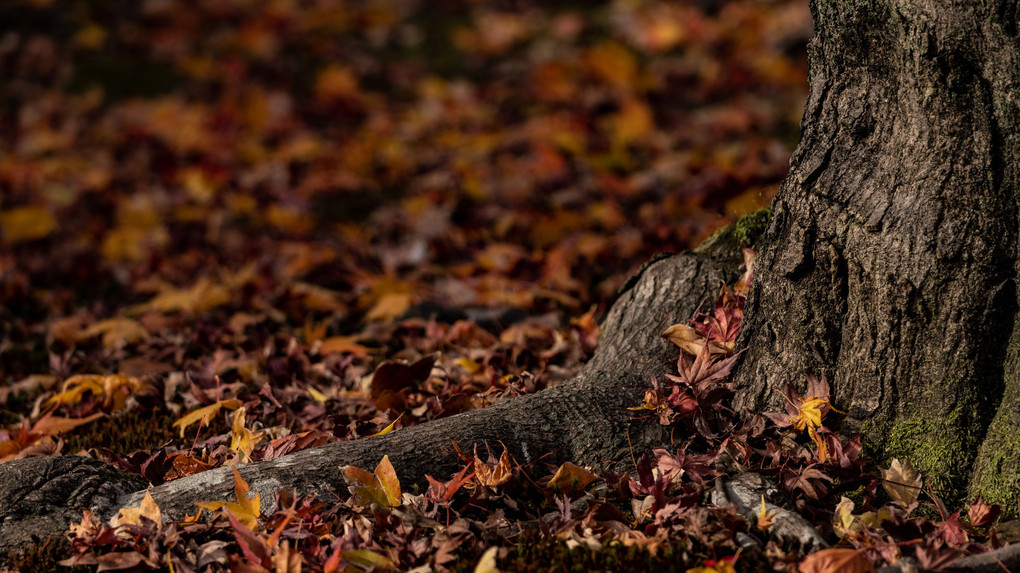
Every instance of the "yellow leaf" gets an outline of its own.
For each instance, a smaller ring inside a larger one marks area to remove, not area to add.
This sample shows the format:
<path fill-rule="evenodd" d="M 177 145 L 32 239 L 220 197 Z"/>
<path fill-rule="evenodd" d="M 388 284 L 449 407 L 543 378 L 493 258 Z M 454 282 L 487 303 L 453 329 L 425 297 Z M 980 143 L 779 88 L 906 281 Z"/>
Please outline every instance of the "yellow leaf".
<path fill-rule="evenodd" d="M 93 396 L 102 397 L 104 406 L 108 407 L 114 410 L 124 409 L 128 395 L 141 389 L 145 386 L 144 382 L 138 378 L 119 375 L 77 375 L 69 378 L 62 384 L 62 391 L 49 399 L 45 404 L 74 404 L 80 402 L 85 392 L 90 392 Z"/>
<path fill-rule="evenodd" d="M 342 558 L 352 565 L 363 569 L 378 568 L 391 568 L 395 567 L 394 562 L 385 556 L 368 549 L 357 549 L 357 550 L 342 551 Z"/>
<path fill-rule="evenodd" d="M 245 419 L 246 409 L 242 407 L 234 411 L 232 423 L 232 429 L 231 450 L 241 453 L 241 463 L 246 463 L 250 461 L 252 452 L 262 440 L 264 435 L 263 432 L 253 432 L 245 427 Z"/>
<path fill-rule="evenodd" d="M 37 421 L 32 428 L 33 433 L 56 435 L 73 429 L 77 427 L 91 422 L 106 415 L 105 413 L 99 412 L 83 418 L 66 418 L 53 416 L 51 411 Z"/>
<path fill-rule="evenodd" d="M 236 502 L 224 502 L 220 501 L 210 502 L 197 502 L 196 506 L 213 511 L 223 509 L 229 512 L 240 522 L 253 531 L 258 531 L 258 519 L 261 514 L 261 501 L 258 493 L 252 498 L 248 498 L 249 484 L 243 480 L 235 465 L 233 469 L 235 483 L 234 487 Z"/>
<path fill-rule="evenodd" d="M 134 508 L 124 508 L 120 509 L 117 515 L 112 518 L 111 523 L 112 528 L 127 525 L 142 526 L 141 518 L 146 518 L 158 524 L 162 522 L 162 518 L 160 509 L 147 490 L 145 495 L 139 506 Z"/>
<path fill-rule="evenodd" d="M 692 356 L 698 356 L 701 352 L 705 344 L 706 338 L 702 336 L 693 328 L 687 325 L 681 324 L 676 324 L 665 330 L 660 336 L 668 340 Z"/>
<path fill-rule="evenodd" d="M 768 513 L 764 497 L 762 494 L 761 499 L 761 508 L 757 518 L 757 528 L 762 531 L 768 531 L 774 524 L 773 519 L 776 513 Z"/>
<path fill-rule="evenodd" d="M 883 487 L 895 501 L 899 502 L 905 506 L 909 506 L 916 501 L 921 491 L 922 481 L 921 477 L 906 459 L 902 463 L 897 459 L 893 459 L 890 468 L 886 469 L 879 468 L 883 479 Z"/>
<path fill-rule="evenodd" d="M 821 422 L 823 415 L 821 408 L 824 406 L 830 406 L 828 401 L 824 399 L 816 397 L 812 397 L 803 401 L 799 408 L 797 416 L 794 421 L 794 425 L 796 429 L 801 430 L 808 428 L 817 428 L 822 426 Z"/>
<path fill-rule="evenodd" d="M 473 375 L 479 373 L 482 369 L 482 365 L 475 361 L 471 359 L 467 358 L 457 358 L 453 362 L 465 370 L 469 374 Z"/>
<path fill-rule="evenodd" d="M 591 483 L 600 479 L 590 472 L 570 462 L 566 462 L 560 466 L 549 483 L 546 487 L 556 493 L 562 493 L 572 496 L 582 491 Z"/>
<path fill-rule="evenodd" d="M 855 506 L 853 501 L 843 496 L 837 506 L 832 519 L 833 530 L 839 538 L 844 538 L 850 533 L 855 530 L 856 518 L 852 513 Z"/>
<path fill-rule="evenodd" d="M 14 208 L 0 213 L 0 226 L 5 241 L 9 244 L 14 244 L 25 241 L 38 239 L 46 237 L 56 228 L 57 222 L 54 216 L 46 209 L 40 206 L 25 206 Z"/>
<path fill-rule="evenodd" d="M 374 474 L 351 465 L 341 467 L 350 492 L 354 497 L 356 502 L 365 506 L 374 504 L 384 507 L 396 507 L 400 504 L 401 494 L 400 484 L 393 467 L 387 456 L 384 456 L 376 468 Z"/>
<path fill-rule="evenodd" d="M 368 356 L 369 352 L 368 348 L 357 343 L 358 338 L 351 336 L 335 336 L 324 339 L 318 349 L 319 354 L 344 353 L 350 353 L 360 358 L 364 358 Z"/>
<path fill-rule="evenodd" d="M 402 315 L 412 304 L 412 297 L 410 293 L 387 293 L 380 296 L 378 300 L 366 315 L 367 320 L 372 321 L 390 321 Z"/>
<path fill-rule="evenodd" d="M 489 547 L 483 554 L 479 560 L 474 570 L 474 573 L 500 573 L 496 563 L 496 556 L 498 552 L 498 547 Z"/>
<path fill-rule="evenodd" d="M 386 427 L 382 430 L 376 433 L 367 437 L 379 436 L 387 434 L 392 432 L 395 428 L 395 424 L 403 417 L 403 412 L 400 416 L 392 422 Z"/>
<path fill-rule="evenodd" d="M 316 401 L 322 403 L 326 402 L 329 399 L 326 395 L 319 391 L 315 388 L 309 385 L 308 391 L 310 396 Z"/>
<path fill-rule="evenodd" d="M 214 283 L 209 278 L 202 278 L 190 287 L 186 288 L 165 290 L 146 303 L 133 307 L 132 312 L 139 313 L 147 311 L 152 311 L 165 313 L 186 312 L 200 313 L 227 303 L 232 299 L 232 295 L 226 286 Z"/>
<path fill-rule="evenodd" d="M 119 317 L 100 321 L 79 333 L 76 337 L 79 342 L 102 334 L 102 343 L 105 349 L 118 349 L 130 344 L 147 340 L 149 336 L 148 330 L 138 322 L 128 318 Z"/>
<path fill-rule="evenodd" d="M 214 403 L 197 409 L 187 414 L 174 422 L 173 427 L 180 427 L 180 435 L 183 439 L 187 427 L 196 422 L 199 422 L 200 426 L 207 426 L 223 407 L 231 410 L 239 408 L 242 404 L 240 400 L 236 399 L 229 399 L 227 400 L 221 400 Z"/>

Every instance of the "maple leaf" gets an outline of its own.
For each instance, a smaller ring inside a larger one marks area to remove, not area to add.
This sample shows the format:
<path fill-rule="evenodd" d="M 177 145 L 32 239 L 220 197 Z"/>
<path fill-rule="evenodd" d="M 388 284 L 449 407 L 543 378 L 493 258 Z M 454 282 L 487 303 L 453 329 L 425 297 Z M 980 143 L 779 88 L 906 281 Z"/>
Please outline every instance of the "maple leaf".
<path fill-rule="evenodd" d="M 261 503 L 260 494 L 256 493 L 252 498 L 248 498 L 249 485 L 241 476 L 236 466 L 232 466 L 234 477 L 234 488 L 236 501 L 230 502 L 219 501 L 195 502 L 198 507 L 212 511 L 223 509 L 251 531 L 258 531 L 258 521 L 261 514 Z"/>
<path fill-rule="evenodd" d="M 146 385 L 138 378 L 116 375 L 74 375 L 64 381 L 61 391 L 47 400 L 46 404 L 75 404 L 80 402 L 87 391 L 94 396 L 103 398 L 104 405 L 114 410 L 122 410 L 126 403 L 126 399 L 128 395 L 141 389 Z"/>
<path fill-rule="evenodd" d="M 341 555 L 345 561 L 363 570 L 386 569 L 395 567 L 395 563 L 387 557 L 369 549 L 358 549 L 354 550 L 342 551 Z"/>
<path fill-rule="evenodd" d="M 253 432 L 245 427 L 245 423 L 246 407 L 240 407 L 234 411 L 232 422 L 231 440 L 230 449 L 239 453 L 241 462 L 246 463 L 251 460 L 251 455 L 255 448 L 264 439 L 264 432 Z"/>
<path fill-rule="evenodd" d="M 183 439 L 187 427 L 196 422 L 199 422 L 200 427 L 208 425 L 221 409 L 225 408 L 233 410 L 241 407 L 242 403 L 239 399 L 227 399 L 225 400 L 219 400 L 213 403 L 195 410 L 183 416 L 173 423 L 173 427 L 180 427 L 180 435 Z"/>
<path fill-rule="evenodd" d="M 480 459 L 477 454 L 477 444 L 475 444 L 474 459 L 475 480 L 481 485 L 491 487 L 496 487 L 509 481 L 512 475 L 509 453 L 504 445 L 503 452 L 495 466 L 491 466 Z"/>
<path fill-rule="evenodd" d="M 401 490 L 398 478 L 388 456 L 384 456 L 373 473 L 350 465 L 341 467 L 350 492 L 358 504 L 365 506 L 376 505 L 390 508 L 400 506 Z"/>
<path fill-rule="evenodd" d="M 879 468 L 883 479 L 883 487 L 889 494 L 892 499 L 908 507 L 916 501 L 920 493 L 922 485 L 922 479 L 907 459 L 902 462 L 894 457 L 888 469 Z"/>
<path fill-rule="evenodd" d="M 143 325 L 136 321 L 125 317 L 117 317 L 98 322 L 85 329 L 75 336 L 79 342 L 102 334 L 102 346 L 107 349 L 118 349 L 130 344 L 147 340 L 150 336 L 149 332 Z"/>
<path fill-rule="evenodd" d="M 162 519 L 161 510 L 151 496 L 150 491 L 147 489 L 142 501 L 138 507 L 120 509 L 110 522 L 112 527 L 130 526 L 141 526 L 143 518 L 158 524 L 162 523 Z M 133 537 L 131 533 L 126 533 L 127 538 Z"/>
<path fill-rule="evenodd" d="M 689 362 L 685 355 L 681 354 L 677 364 L 679 376 L 667 375 L 669 379 L 675 382 L 686 385 L 698 391 L 713 384 L 719 384 L 725 381 L 734 366 L 739 354 L 735 355 L 723 360 L 714 361 L 709 351 L 704 346 L 693 362 Z"/>
<path fill-rule="evenodd" d="M 893 518 L 892 513 L 888 507 L 883 507 L 877 512 L 866 512 L 860 515 L 852 514 L 856 503 L 842 495 L 841 500 L 837 506 L 832 519 L 833 531 L 841 538 L 847 537 L 858 538 L 863 531 L 870 529 L 878 529 L 882 521 Z"/>
<path fill-rule="evenodd" d="M 1002 511 L 1002 506 L 995 504 L 989 504 L 984 501 L 980 493 L 978 497 L 971 505 L 968 511 L 968 517 L 970 522 L 973 527 L 988 527 L 995 523 Z"/>
<path fill-rule="evenodd" d="M 426 474 L 426 477 L 430 485 L 425 498 L 442 503 L 448 503 L 453 497 L 468 481 L 474 477 L 474 473 L 469 473 L 472 469 L 472 465 L 467 465 L 449 481 L 445 483 L 439 481 Z"/>

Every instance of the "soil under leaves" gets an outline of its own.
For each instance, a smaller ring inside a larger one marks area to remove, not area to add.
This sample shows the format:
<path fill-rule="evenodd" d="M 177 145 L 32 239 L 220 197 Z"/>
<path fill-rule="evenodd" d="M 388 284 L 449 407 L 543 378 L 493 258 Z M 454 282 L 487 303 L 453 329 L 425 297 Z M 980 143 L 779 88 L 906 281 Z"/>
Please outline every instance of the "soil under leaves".
<path fill-rule="evenodd" d="M 600 337 L 598 323 L 616 289 L 653 253 L 691 248 L 717 227 L 768 202 L 786 171 L 807 84 L 803 47 L 812 30 L 807 6 L 797 2 L 617 2 L 597 4 L 518 2 L 183 2 L 169 0 L 64 6 L 44 0 L 25 0 L 0 7 L 0 375 L 0 461 L 40 455 L 86 454 L 139 474 L 154 485 L 224 465 L 271 459 L 336 440 L 355 439 L 479 408 L 571 378 L 589 358 Z M 71 554 L 33 553 L 21 564 L 24 572 L 69 565 L 184 571 L 533 570 L 668 569 L 702 573 L 741 570 L 859 570 L 908 557 L 929 568 L 999 544 L 996 507 L 975 501 L 964 518 L 929 489 L 918 510 L 921 478 L 899 463 L 879 477 L 857 441 L 838 438 L 826 425 L 836 418 L 824 379 L 812 380 L 805 395 L 787 388 L 788 412 L 742 418 L 727 408 L 727 379 L 750 273 L 675 334 L 679 367 L 654 379 L 634 416 L 654 416 L 692 438 L 653 452 L 635 452 L 635 475 L 574 466 L 520 465 L 494 443 L 485 451 L 464 451 L 460 474 L 430 477 L 428 491 L 403 491 L 386 459 L 376 468 L 344 468 L 351 489 L 328 499 L 298 499 L 279 491 L 275 513 L 261 516 L 239 476 L 234 500 L 209 500 L 191 521 L 161 523 L 158 505 L 146 504 L 107 523 L 87 514 L 69 531 Z M 799 511 L 842 548 L 807 558 L 771 539 L 765 500 L 757 520 L 703 502 L 716 477 L 734 466 L 758 471 L 780 486 L 776 503 Z"/>

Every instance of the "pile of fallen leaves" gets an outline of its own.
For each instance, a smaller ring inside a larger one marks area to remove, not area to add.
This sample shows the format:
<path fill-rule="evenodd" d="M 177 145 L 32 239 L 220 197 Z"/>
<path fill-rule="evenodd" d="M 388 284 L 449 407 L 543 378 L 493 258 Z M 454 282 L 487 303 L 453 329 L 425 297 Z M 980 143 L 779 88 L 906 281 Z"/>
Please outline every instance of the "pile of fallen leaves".
<path fill-rule="evenodd" d="M 977 499 L 964 515 L 949 512 L 938 495 L 907 462 L 895 461 L 877 477 L 874 464 L 863 455 L 859 438 L 843 440 L 825 425 L 833 409 L 825 377 L 809 377 L 805 394 L 787 387 L 785 413 L 737 415 L 724 405 L 731 390 L 726 378 L 736 356 L 733 349 L 752 272 L 753 253 L 748 252 L 746 272 L 734 289 L 724 288 L 710 313 L 698 313 L 688 324 L 673 326 L 663 334 L 682 349 L 676 374 L 666 374 L 667 384 L 654 383 L 635 411 L 650 410 L 666 425 L 686 423 L 689 438 L 675 446 L 641 454 L 634 475 L 575 466 L 519 465 L 506 453 L 461 453 L 463 468 L 453 476 L 427 476 L 428 491 L 404 492 L 387 457 L 372 471 L 351 466 L 341 468 L 349 489 L 330 499 L 300 498 L 278 491 L 272 514 L 260 514 L 261 500 L 235 470 L 235 501 L 204 501 L 184 521 L 163 523 L 159 508 L 148 495 L 138 508 L 124 509 L 107 525 L 88 512 L 70 531 L 73 555 L 63 565 L 98 565 L 104 569 L 165 568 L 175 571 L 221 570 L 250 571 L 472 570 L 478 572 L 534 569 L 534 547 L 561 547 L 555 569 L 582 562 L 589 568 L 645 567 L 663 558 L 671 569 L 697 573 L 729 573 L 739 570 L 792 570 L 835 573 L 874 571 L 877 564 L 895 563 L 937 570 L 961 556 L 1002 546 L 995 527 L 1002 508 Z M 706 494 L 733 468 L 760 473 L 779 487 L 753 520 L 729 507 L 705 505 Z M 837 545 L 805 556 L 773 534 L 776 503 L 791 507 Z M 247 459 L 243 444 L 251 438 L 240 403 L 219 403 L 216 407 L 235 408 L 231 449 Z M 590 555 L 612 555 L 637 549 L 641 553 L 613 561 L 592 562 Z M 205 407 L 179 420 L 182 426 L 197 421 Z M 167 461 L 162 457 L 144 462 L 150 467 Z M 921 505 L 922 491 L 931 502 Z"/>
<path fill-rule="evenodd" d="M 476 408 L 569 379 L 597 345 L 599 319 L 616 288 L 653 253 L 691 247 L 716 226 L 769 200 L 784 174 L 806 88 L 803 44 L 811 30 L 807 8 L 795 2 L 647 3 L 560 4 L 338 0 L 76 3 L 74 9 L 46 0 L 18 0 L 0 5 L 0 413 L 0 460 L 83 452 L 143 473 L 153 484 L 235 461 L 267 459 L 335 439 L 351 439 Z"/>
<path fill-rule="evenodd" d="M 812 30 L 806 3 L 790 0 L 561 2 L 445 0 L 247 0 L 72 2 L 13 0 L 0 6 L 0 461 L 43 455 L 86 454 L 139 474 L 155 485 L 216 467 L 271 459 L 336 440 L 356 439 L 478 408 L 570 379 L 598 344 L 599 322 L 616 288 L 654 252 L 688 249 L 717 227 L 769 201 L 786 172 L 806 91 L 804 45 Z M 767 510 L 755 524 L 729 509 L 706 508 L 701 500 L 721 471 L 720 456 L 777 482 L 792 506 L 850 553 L 821 553 L 857 567 L 912 557 L 929 567 L 997 543 L 996 508 L 975 502 L 966 518 L 946 510 L 930 488 L 918 507 L 919 479 L 905 462 L 877 478 L 858 441 L 842 441 L 825 423 L 835 416 L 824 377 L 810 381 L 804 394 L 786 388 L 788 412 L 744 419 L 727 409 L 728 381 L 749 273 L 704 313 L 666 333 L 682 350 L 677 371 L 656 378 L 633 414 L 687 427 L 691 439 L 668 450 L 635 453 L 635 476 L 573 466 L 519 465 L 504 452 L 462 452 L 464 469 L 453 476 L 429 476 L 429 491 L 403 492 L 386 459 L 374 469 L 345 468 L 351 491 L 330 499 L 296 499 L 281 491 L 271 515 L 261 515 L 239 477 L 235 501 L 207 500 L 192 520 L 164 523 L 151 501 L 105 524 L 89 514 L 71 530 L 73 562 L 111 568 L 206 570 L 526 569 L 537 562 L 572 563 L 589 570 L 663 566 L 700 572 L 793 567 L 802 557 L 770 538 Z"/>

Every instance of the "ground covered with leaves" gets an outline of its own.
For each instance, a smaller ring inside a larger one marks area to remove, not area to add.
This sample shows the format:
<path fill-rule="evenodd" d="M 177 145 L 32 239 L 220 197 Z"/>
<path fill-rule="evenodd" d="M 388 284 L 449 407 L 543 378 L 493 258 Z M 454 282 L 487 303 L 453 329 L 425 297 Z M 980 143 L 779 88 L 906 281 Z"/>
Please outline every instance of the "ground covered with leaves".
<path fill-rule="evenodd" d="M 470 410 L 567 380 L 579 371 L 597 345 L 600 321 L 617 288 L 653 253 L 691 248 L 717 227 L 768 202 L 786 172 L 806 91 L 804 46 L 812 31 L 806 3 L 791 1 L 614 2 L 265 0 L 72 2 L 19 0 L 0 6 L 0 461 L 43 455 L 88 455 L 140 474 L 155 485 L 221 466 L 271 459 L 332 441 L 356 439 Z M 702 573 L 747 570 L 859 571 L 908 556 L 931 568 L 1000 542 L 994 526 L 999 509 L 975 501 L 965 518 L 936 501 L 918 507 L 921 480 L 905 462 L 878 476 L 856 440 L 842 440 L 824 426 L 832 408 L 824 379 L 812 380 L 803 396 L 788 388 L 788 412 L 744 419 L 727 409 L 727 381 L 753 260 L 748 251 L 745 277 L 696 317 L 665 332 L 678 346 L 678 370 L 658 375 L 633 413 L 686 429 L 691 438 L 655 452 L 634 452 L 636 475 L 574 466 L 519 465 L 495 443 L 486 451 L 461 451 L 464 467 L 457 475 L 429 476 L 427 491 L 405 491 L 385 458 L 374 468 L 344 468 L 349 489 L 329 499 L 299 499 L 279 491 L 274 513 L 262 516 L 238 474 L 234 500 L 208 500 L 187 521 L 163 523 L 157 506 L 149 501 L 106 522 L 87 513 L 70 531 L 64 564 L 123 570 L 223 571 L 494 570 L 607 570 L 654 568 Z M 770 538 L 771 499 L 754 518 L 702 501 L 726 464 L 759 472 L 779 484 L 779 495 L 841 547 L 808 558 Z M 23 570 L 57 566 L 36 554 Z"/>

